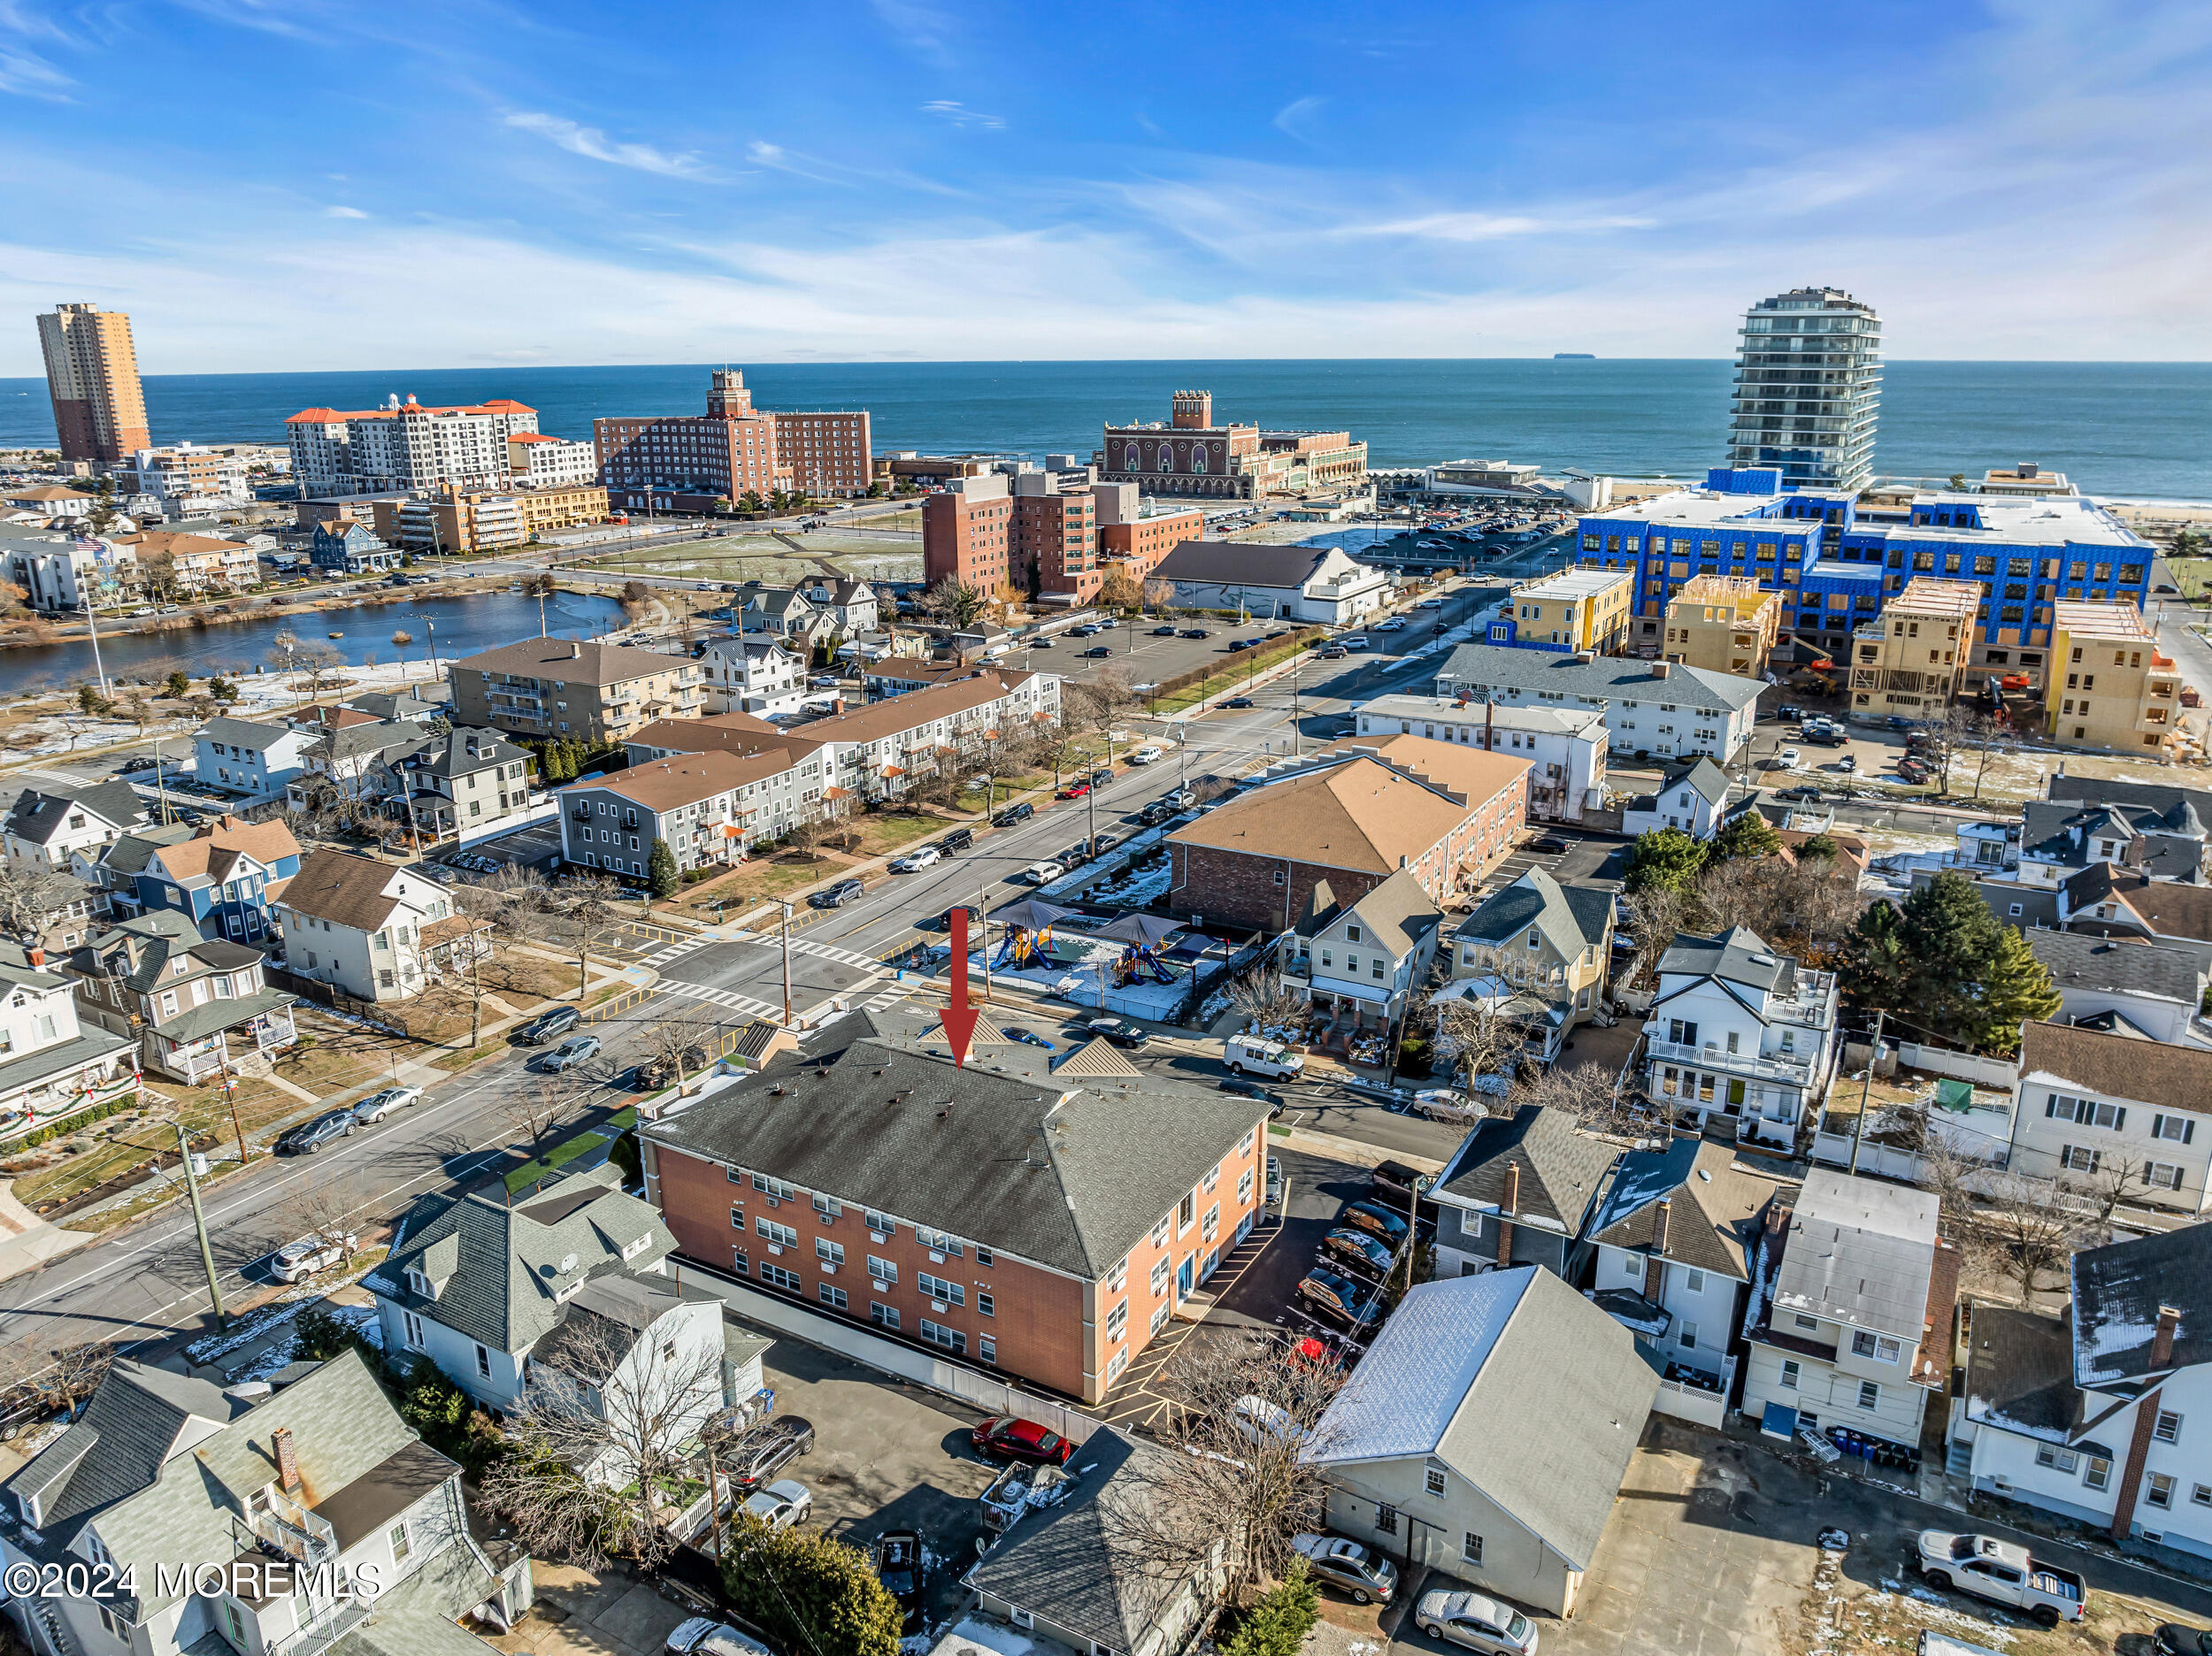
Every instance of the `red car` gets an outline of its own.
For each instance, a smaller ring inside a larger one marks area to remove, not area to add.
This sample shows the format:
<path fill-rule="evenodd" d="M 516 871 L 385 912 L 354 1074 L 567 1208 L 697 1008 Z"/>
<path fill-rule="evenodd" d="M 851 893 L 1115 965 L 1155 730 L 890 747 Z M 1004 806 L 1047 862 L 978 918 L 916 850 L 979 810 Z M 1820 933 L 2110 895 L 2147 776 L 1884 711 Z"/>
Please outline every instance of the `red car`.
<path fill-rule="evenodd" d="M 1092 783 L 1087 780 L 1077 780 L 1058 790 L 1057 797 L 1062 800 L 1071 800 L 1083 797 L 1092 791 Z"/>
<path fill-rule="evenodd" d="M 988 1419 L 972 1430 L 972 1445 L 979 1453 L 1044 1464 L 1064 1465 L 1073 1454 L 1074 1445 L 1036 1422 L 1017 1417 L 1002 1416 Z"/>

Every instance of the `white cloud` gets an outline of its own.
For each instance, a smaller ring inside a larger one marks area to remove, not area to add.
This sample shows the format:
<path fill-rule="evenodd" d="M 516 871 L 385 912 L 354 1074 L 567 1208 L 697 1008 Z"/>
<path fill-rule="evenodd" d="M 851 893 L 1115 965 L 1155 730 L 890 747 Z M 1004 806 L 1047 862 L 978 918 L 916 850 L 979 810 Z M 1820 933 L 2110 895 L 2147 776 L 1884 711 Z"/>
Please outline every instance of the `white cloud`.
<path fill-rule="evenodd" d="M 341 205 L 332 205 L 325 208 L 325 216 L 334 218 L 359 220 L 367 218 L 371 216 L 365 211 L 349 206 Z"/>
<path fill-rule="evenodd" d="M 76 84 L 73 79 L 37 55 L 19 48 L 0 46 L 0 92 L 50 102 L 71 102 L 69 89 Z"/>
<path fill-rule="evenodd" d="M 644 143 L 611 142 L 604 131 L 544 112 L 521 111 L 506 116 L 506 126 L 541 135 L 562 149 L 597 161 L 665 176 L 704 180 L 710 174 L 695 152 L 671 153 Z"/>
<path fill-rule="evenodd" d="M 942 119 L 961 128 L 972 127 L 992 130 L 1002 129 L 1007 123 L 998 116 L 969 109 L 960 102 L 949 100 L 931 100 L 920 105 L 921 111 Z"/>
<path fill-rule="evenodd" d="M 1274 127 L 1302 143 L 1314 144 L 1316 141 L 1310 129 L 1315 118 L 1328 100 L 1322 96 L 1310 95 L 1294 101 L 1277 112 L 1271 123 Z"/>

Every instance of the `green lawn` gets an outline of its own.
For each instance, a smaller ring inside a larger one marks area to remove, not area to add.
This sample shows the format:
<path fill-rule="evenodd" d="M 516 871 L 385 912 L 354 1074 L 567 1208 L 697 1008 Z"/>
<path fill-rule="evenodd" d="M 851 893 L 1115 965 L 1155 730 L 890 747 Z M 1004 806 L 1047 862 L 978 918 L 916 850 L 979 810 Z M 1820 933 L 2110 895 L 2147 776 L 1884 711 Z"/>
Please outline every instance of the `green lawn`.
<path fill-rule="evenodd" d="M 1151 711 L 1160 714 L 1172 713 L 1192 706 L 1211 695 L 1227 693 L 1279 664 L 1310 651 L 1307 644 L 1282 641 L 1267 648 L 1244 652 L 1225 660 L 1222 669 L 1210 674 L 1205 680 L 1160 698 L 1151 705 Z"/>
<path fill-rule="evenodd" d="M 564 1142 L 505 1175 L 505 1187 L 511 1193 L 547 1178 L 571 1162 L 611 1143 L 608 1136 L 596 1132 L 587 1132 Z"/>

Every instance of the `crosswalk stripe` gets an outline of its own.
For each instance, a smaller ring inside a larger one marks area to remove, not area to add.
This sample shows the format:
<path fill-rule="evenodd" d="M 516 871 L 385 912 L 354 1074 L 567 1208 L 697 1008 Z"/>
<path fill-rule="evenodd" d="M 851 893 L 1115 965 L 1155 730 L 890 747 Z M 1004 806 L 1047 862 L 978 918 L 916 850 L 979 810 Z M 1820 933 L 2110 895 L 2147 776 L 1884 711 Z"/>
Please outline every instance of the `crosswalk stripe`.
<path fill-rule="evenodd" d="M 661 985 L 666 991 L 687 998 L 703 1000 L 754 1016 L 780 1016 L 780 1008 L 733 991 L 670 980 Z"/>

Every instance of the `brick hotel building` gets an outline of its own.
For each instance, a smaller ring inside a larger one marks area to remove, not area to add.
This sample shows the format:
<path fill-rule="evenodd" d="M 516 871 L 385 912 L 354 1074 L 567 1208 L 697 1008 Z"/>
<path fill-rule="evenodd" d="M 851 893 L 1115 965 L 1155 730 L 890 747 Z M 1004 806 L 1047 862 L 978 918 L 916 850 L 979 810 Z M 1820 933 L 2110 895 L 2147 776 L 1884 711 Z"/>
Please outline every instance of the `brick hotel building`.
<path fill-rule="evenodd" d="M 749 492 L 764 495 L 777 491 L 821 496 L 864 495 L 872 478 L 870 415 L 865 410 L 787 412 L 756 410 L 739 370 L 714 371 L 704 415 L 600 418 L 593 422 L 600 475 L 615 508 L 691 511 L 710 510 L 718 498 L 735 501 Z"/>
<path fill-rule="evenodd" d="M 1214 423 L 1210 392 L 1184 389 L 1172 395 L 1170 424 L 1105 426 L 1097 461 L 1103 480 L 1135 482 L 1145 494 L 1179 497 L 1257 500 L 1271 494 L 1302 494 L 1313 491 L 1356 487 L 1367 479 L 1367 448 L 1346 432 L 1264 431 L 1254 425 Z"/>

